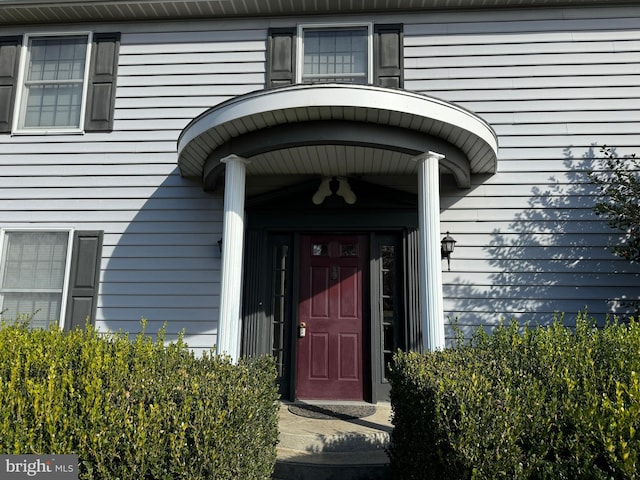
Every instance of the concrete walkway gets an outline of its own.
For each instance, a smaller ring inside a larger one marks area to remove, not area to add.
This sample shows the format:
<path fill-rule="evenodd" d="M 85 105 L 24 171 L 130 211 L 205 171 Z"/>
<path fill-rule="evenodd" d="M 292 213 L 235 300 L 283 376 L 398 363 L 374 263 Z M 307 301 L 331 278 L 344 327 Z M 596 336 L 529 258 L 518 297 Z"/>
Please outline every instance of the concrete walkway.
<path fill-rule="evenodd" d="M 388 458 L 385 451 L 392 428 L 390 405 L 386 403 L 377 404 L 375 413 L 368 417 L 344 420 L 332 419 L 313 419 L 295 415 L 289 411 L 289 404 L 282 403 L 280 409 L 279 425 L 280 433 L 277 462 L 273 478 L 279 480 L 382 480 L 390 478 Z M 314 401 L 313 405 L 321 407 L 322 403 Z"/>

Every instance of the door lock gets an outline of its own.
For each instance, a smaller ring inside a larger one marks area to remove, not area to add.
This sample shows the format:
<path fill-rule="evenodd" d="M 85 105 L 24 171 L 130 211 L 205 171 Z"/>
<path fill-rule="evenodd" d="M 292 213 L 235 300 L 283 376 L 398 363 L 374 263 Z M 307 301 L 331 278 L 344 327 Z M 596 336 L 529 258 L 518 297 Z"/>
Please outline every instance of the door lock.
<path fill-rule="evenodd" d="M 298 338 L 304 338 L 306 335 L 306 324 L 305 322 L 301 322 L 298 326 Z"/>

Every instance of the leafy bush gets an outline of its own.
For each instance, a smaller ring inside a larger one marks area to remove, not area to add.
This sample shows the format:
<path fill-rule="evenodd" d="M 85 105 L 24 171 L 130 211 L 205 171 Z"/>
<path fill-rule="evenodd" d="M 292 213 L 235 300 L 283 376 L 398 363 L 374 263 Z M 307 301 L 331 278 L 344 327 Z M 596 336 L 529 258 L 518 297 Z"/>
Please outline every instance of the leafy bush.
<path fill-rule="evenodd" d="M 162 331 L 155 342 L 143 333 L 131 341 L 126 335 L 116 334 L 102 336 L 92 329 L 62 332 L 56 328 L 45 330 L 30 330 L 24 325 L 3 325 L 0 329 L 0 452 L 4 454 L 50 453 L 54 454 L 77 453 L 80 457 L 80 479 L 268 479 L 275 463 L 277 436 L 277 392 L 275 386 L 275 367 L 272 359 L 242 360 L 233 365 L 227 358 L 206 355 L 196 359 L 181 340 L 166 347 Z"/>
<path fill-rule="evenodd" d="M 479 330 L 469 344 L 427 354 L 397 353 L 390 377 L 394 427 L 389 453 L 395 477 L 403 479 L 628 479 L 639 478 L 640 430 L 640 324 L 632 319 L 628 324 L 613 322 L 598 330 L 584 314 L 578 317 L 575 329 L 564 327 L 559 320 L 549 327 L 523 328 L 516 323 L 500 327 L 491 336 Z"/>

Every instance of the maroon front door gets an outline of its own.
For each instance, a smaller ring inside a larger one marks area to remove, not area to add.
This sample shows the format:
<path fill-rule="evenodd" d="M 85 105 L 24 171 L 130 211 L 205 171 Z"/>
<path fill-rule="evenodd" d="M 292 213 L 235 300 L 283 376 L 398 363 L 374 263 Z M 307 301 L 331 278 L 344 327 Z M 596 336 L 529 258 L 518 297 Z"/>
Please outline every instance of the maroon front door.
<path fill-rule="evenodd" d="M 362 287 L 367 255 L 367 237 L 360 235 L 308 235 L 301 238 L 299 327 L 304 326 L 304 337 L 300 331 L 298 338 L 296 397 L 301 399 L 363 400 L 363 363 L 362 338 L 363 294 Z"/>

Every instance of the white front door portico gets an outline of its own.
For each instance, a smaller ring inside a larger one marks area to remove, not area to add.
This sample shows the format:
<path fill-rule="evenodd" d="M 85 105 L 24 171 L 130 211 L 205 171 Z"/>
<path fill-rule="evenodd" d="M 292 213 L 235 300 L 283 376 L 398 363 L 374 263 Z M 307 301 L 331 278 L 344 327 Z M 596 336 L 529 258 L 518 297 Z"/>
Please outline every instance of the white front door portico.
<path fill-rule="evenodd" d="M 319 85 L 297 85 L 255 92 L 225 102 L 207 111 L 192 121 L 183 131 L 178 142 L 179 165 L 182 176 L 201 178 L 205 189 L 212 190 L 217 187 L 218 179 L 224 175 L 224 217 L 220 311 L 218 326 L 217 351 L 236 359 L 240 356 L 242 263 L 244 226 L 243 219 L 245 176 L 306 174 L 326 177 L 370 174 L 397 175 L 415 175 L 418 180 L 419 245 L 421 317 L 423 348 L 428 351 L 445 347 L 440 244 L 439 182 L 441 174 L 452 174 L 460 188 L 468 188 L 472 173 L 494 173 L 497 159 L 497 141 L 494 132 L 483 120 L 464 109 L 430 97 L 406 91 L 369 86 L 323 84 Z"/>

